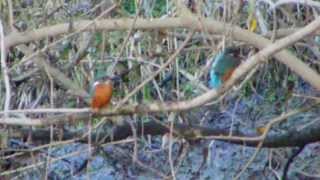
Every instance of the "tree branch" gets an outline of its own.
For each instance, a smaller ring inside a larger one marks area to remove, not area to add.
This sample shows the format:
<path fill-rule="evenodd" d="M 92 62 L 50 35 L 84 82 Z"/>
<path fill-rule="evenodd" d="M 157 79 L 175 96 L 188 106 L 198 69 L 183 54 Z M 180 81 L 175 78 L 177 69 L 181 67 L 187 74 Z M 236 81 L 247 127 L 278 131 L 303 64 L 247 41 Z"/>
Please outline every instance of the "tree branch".
<path fill-rule="evenodd" d="M 236 41 L 237 40 L 242 41 L 261 49 L 270 45 L 272 42 L 266 39 L 261 36 L 246 30 L 244 30 L 238 27 L 224 24 L 221 22 L 209 19 L 205 19 L 200 23 L 196 17 L 189 17 L 185 18 L 181 17 L 182 18 L 172 18 L 148 20 L 144 19 L 137 19 L 135 25 L 135 29 L 143 29 L 174 28 L 189 28 L 197 31 L 201 31 L 201 27 L 205 26 L 209 33 L 217 34 L 221 34 L 229 28 L 233 28 L 232 32 Z M 55 36 L 69 32 L 69 24 L 65 23 L 43 28 L 33 31 L 21 33 L 12 33 L 5 38 L 7 48 L 19 44 L 42 39 L 49 36 Z M 277 53 L 277 51 L 267 55 L 273 55 L 278 60 L 286 65 L 314 87 L 320 90 L 320 76 L 316 72 L 287 51 L 281 51 Z M 133 20 L 131 19 L 114 19 L 112 20 L 88 21 L 78 21 L 74 23 L 74 27 L 79 31 L 98 30 L 114 31 L 115 30 L 126 30 L 130 28 Z M 313 33 L 320 27 L 320 18 L 318 18 L 308 25 L 300 30 L 305 31 L 309 30 L 309 34 Z M 307 35 L 304 35 L 297 40 L 299 40 Z M 94 25 L 89 26 L 87 25 L 91 23 Z"/>

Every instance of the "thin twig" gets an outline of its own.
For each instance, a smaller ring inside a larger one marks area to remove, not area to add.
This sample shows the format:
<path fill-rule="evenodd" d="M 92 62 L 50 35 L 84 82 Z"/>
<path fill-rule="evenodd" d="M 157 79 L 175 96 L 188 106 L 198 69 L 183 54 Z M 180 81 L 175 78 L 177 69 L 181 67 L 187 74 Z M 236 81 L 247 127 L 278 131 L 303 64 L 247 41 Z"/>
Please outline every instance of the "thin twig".
<path fill-rule="evenodd" d="M 181 45 L 175 52 L 167 61 L 167 62 L 163 64 L 160 68 L 146 79 L 132 90 L 128 95 L 119 102 L 115 108 L 115 110 L 117 109 L 126 103 L 129 99 L 129 98 L 135 94 L 143 87 L 149 82 L 153 79 L 160 73 L 178 56 L 180 52 L 187 44 L 191 38 L 193 34 L 193 30 L 192 32 L 190 32 L 185 40 Z"/>
<path fill-rule="evenodd" d="M 136 9 L 136 14 L 133 20 L 128 33 L 127 34 L 126 38 L 124 40 L 124 42 L 123 42 L 119 52 L 118 57 L 121 57 L 122 54 L 132 33 L 134 29 L 136 22 L 139 16 L 140 11 L 141 7 L 140 9 L 140 3 L 141 1 L 139 0 L 135 2 L 138 2 L 138 7 Z M 116 58 L 116 62 L 115 60 L 111 66 L 111 74 L 113 74 L 119 58 Z"/>
<path fill-rule="evenodd" d="M 13 7 L 12 0 L 7 0 L 8 4 L 8 8 L 9 12 L 8 15 L 9 13 L 9 24 L 11 32 L 13 32 L 15 28 L 14 29 L 14 24 L 13 11 Z"/>
<path fill-rule="evenodd" d="M 304 145 L 300 147 L 294 152 L 293 153 L 289 158 L 286 163 L 283 171 L 282 180 L 287 180 L 288 176 L 288 171 L 290 167 L 290 166 L 294 160 L 296 156 L 297 156 L 302 152 L 305 147 L 305 145 Z"/>
<path fill-rule="evenodd" d="M 10 82 L 8 73 L 8 69 L 6 63 L 6 51 L 4 39 L 4 34 L 3 25 L 1 19 L 0 20 L 0 32 L 1 46 L 0 44 L 1 50 L 1 69 L 2 69 L 5 86 L 6 94 L 5 98 L 4 111 L 4 119 L 8 118 L 8 110 L 10 109 L 11 91 Z"/>
<path fill-rule="evenodd" d="M 11 71 L 15 68 L 24 63 L 27 62 L 41 53 L 44 52 L 50 48 L 55 46 L 56 45 L 60 43 L 66 39 L 67 39 L 79 33 L 90 26 L 98 22 L 95 22 L 102 17 L 110 12 L 117 7 L 117 4 L 115 4 L 109 8 L 100 15 L 93 20 L 84 25 L 82 28 L 78 29 L 74 32 L 69 34 L 58 40 L 48 45 L 34 53 L 23 59 L 18 63 L 9 69 L 9 71 Z"/>
<path fill-rule="evenodd" d="M 168 157 L 171 171 L 172 179 L 175 180 L 176 178 L 175 174 L 175 170 L 172 156 L 172 149 L 174 140 L 173 139 L 174 137 L 173 136 L 174 122 L 176 115 L 175 113 L 170 113 L 169 117 L 168 118 L 169 123 L 170 121 L 170 125 L 169 140 L 169 146 Z"/>

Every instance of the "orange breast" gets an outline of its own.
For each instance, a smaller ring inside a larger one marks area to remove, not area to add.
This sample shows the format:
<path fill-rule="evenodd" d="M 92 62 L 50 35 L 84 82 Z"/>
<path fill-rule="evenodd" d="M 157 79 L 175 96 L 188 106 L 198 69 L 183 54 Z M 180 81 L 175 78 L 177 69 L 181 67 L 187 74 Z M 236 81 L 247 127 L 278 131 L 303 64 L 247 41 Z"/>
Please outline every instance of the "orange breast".
<path fill-rule="evenodd" d="M 223 82 L 227 81 L 231 76 L 233 72 L 235 69 L 233 69 L 235 68 L 231 69 L 225 73 L 223 77 L 222 78 Z"/>
<path fill-rule="evenodd" d="M 91 101 L 91 108 L 95 110 L 97 110 L 107 106 L 110 102 L 112 95 L 112 87 L 111 83 L 101 83 L 96 85 L 94 90 L 94 94 Z"/>

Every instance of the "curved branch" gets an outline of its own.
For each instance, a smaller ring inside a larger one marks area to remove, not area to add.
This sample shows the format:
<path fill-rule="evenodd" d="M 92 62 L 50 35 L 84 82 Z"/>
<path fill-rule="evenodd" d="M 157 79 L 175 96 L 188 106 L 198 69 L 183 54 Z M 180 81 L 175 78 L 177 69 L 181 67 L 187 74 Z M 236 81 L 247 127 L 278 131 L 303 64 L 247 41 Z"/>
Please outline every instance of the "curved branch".
<path fill-rule="evenodd" d="M 272 44 L 270 41 L 261 36 L 234 26 L 224 24 L 220 22 L 209 19 L 204 19 L 200 27 L 200 23 L 198 19 L 194 17 L 189 17 L 185 18 L 181 17 L 182 18 L 172 18 L 148 20 L 144 19 L 137 19 L 135 26 L 136 29 L 143 29 L 174 28 L 187 28 L 201 31 L 201 27 L 205 26 L 209 33 L 216 33 L 221 34 L 226 31 L 227 28 L 233 28 L 233 33 L 235 40 L 246 42 L 260 49 L 268 46 Z M 7 48 L 19 44 L 42 39 L 49 36 L 55 36 L 61 34 L 68 33 L 69 29 L 69 24 L 65 23 L 43 28 L 33 31 L 21 33 L 12 33 L 5 38 Z M 278 60 L 286 65 L 293 71 L 299 75 L 305 80 L 309 82 L 314 88 L 320 89 L 320 76 L 316 72 L 287 51 L 283 51 L 277 52 L 279 53 L 274 52 L 267 55 L 272 55 Z M 119 30 L 125 30 L 130 28 L 133 20 L 131 19 L 115 19 L 111 20 L 89 21 L 79 21 L 74 23 L 75 29 L 82 31 L 95 30 L 104 30 L 108 31 Z M 319 27 L 320 21 L 320 17 L 313 21 L 313 26 Z M 316 27 L 310 34 L 316 31 Z M 94 25 L 86 26 L 90 23 Z M 306 29 L 309 25 L 301 29 Z M 306 37 L 304 36 L 300 38 Z"/>

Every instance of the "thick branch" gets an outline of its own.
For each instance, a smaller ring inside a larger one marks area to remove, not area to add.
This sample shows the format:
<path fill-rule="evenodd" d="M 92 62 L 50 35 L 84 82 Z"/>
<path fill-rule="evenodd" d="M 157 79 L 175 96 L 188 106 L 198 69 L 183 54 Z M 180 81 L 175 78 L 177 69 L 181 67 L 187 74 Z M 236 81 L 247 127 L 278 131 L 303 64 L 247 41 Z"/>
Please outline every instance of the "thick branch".
<path fill-rule="evenodd" d="M 298 130 L 294 127 L 285 132 L 274 134 L 269 134 L 264 141 L 263 146 L 269 148 L 289 147 L 305 145 L 306 144 L 316 142 L 320 140 L 320 121 L 316 121 L 312 126 L 307 127 L 302 130 Z M 230 134 L 229 130 L 216 128 L 210 128 L 201 126 L 176 123 L 174 126 L 174 132 L 179 136 L 188 140 L 194 140 L 201 139 L 207 136 L 227 136 Z M 107 142 L 122 140 L 128 137 L 132 136 L 132 128 L 127 122 L 126 124 L 119 126 L 115 128 L 112 141 L 109 137 L 105 138 L 106 134 L 107 136 L 110 131 L 108 126 L 101 127 L 97 130 L 98 134 L 95 131 L 92 135 L 92 139 L 96 139 L 96 142 L 103 143 L 109 143 Z M 140 136 L 144 133 L 144 135 L 163 135 L 170 132 L 169 124 L 160 124 L 156 122 L 152 121 L 153 122 L 140 123 L 136 124 L 137 135 Z M 261 141 L 257 140 L 257 141 L 248 140 L 253 137 L 260 136 L 257 134 L 246 134 L 239 132 L 234 132 L 233 135 L 236 136 L 242 136 L 244 140 L 238 140 L 234 139 L 226 140 L 217 139 L 219 140 L 242 145 L 255 147 Z M 50 141 L 50 133 L 48 129 L 44 130 L 39 129 L 35 129 L 32 133 L 32 138 L 34 141 L 46 143 Z M 67 140 L 76 138 L 81 137 L 81 133 L 77 133 L 65 131 L 62 138 L 63 140 Z M 21 136 L 26 137 L 30 134 L 30 129 L 25 129 L 21 131 Z M 59 134 L 60 131 L 55 131 L 54 136 L 54 140 L 59 140 L 60 135 Z M 87 144 L 87 138 L 79 141 Z M 246 142 L 245 137 L 249 137 Z"/>

